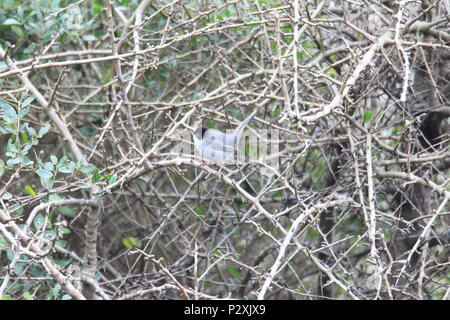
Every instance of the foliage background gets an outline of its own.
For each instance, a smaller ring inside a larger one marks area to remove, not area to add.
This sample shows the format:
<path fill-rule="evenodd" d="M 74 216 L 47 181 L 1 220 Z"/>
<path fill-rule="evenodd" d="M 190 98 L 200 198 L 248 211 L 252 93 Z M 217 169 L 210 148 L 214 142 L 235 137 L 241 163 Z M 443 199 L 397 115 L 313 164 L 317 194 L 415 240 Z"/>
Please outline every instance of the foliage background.
<path fill-rule="evenodd" d="M 449 1 L 256 1 L 51 0 L 26 1 L 4 0 L 0 4 L 0 178 L 0 296 L 5 299 L 446 299 L 450 298 L 449 239 L 449 114 L 450 79 L 449 24 L 450 6 Z M 220 166 L 173 153 L 173 146 L 189 137 L 189 128 L 204 120 L 207 126 L 224 130 L 237 126 L 256 106 L 259 110 L 250 128 L 281 130 L 278 168 L 259 160 L 241 168 Z"/>

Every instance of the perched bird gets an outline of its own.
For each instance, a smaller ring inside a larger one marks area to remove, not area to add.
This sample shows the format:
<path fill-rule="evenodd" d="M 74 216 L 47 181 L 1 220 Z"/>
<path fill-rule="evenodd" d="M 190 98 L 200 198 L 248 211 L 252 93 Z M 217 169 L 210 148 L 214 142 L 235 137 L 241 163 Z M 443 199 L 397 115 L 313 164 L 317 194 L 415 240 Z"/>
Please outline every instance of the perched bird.
<path fill-rule="evenodd" d="M 231 163 L 236 163 L 234 156 L 238 149 L 239 141 L 243 131 L 247 125 L 253 118 L 256 114 L 257 110 L 255 109 L 232 133 L 224 133 L 214 129 L 210 129 L 202 126 L 198 127 L 193 133 L 194 146 L 199 153 L 201 157 L 215 162 L 220 164 Z"/>

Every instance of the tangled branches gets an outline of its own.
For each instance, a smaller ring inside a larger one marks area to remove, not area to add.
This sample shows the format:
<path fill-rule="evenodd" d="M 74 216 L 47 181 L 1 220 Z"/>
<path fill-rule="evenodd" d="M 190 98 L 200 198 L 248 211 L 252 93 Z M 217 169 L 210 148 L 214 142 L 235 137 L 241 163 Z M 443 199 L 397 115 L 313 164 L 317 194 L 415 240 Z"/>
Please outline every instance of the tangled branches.
<path fill-rule="evenodd" d="M 38 12 L 35 24 L 9 21 L 15 27 L 0 47 L 0 68 L 2 121 L 0 215 L 0 294 L 18 297 L 28 290 L 38 298 L 113 299 L 449 299 L 449 221 L 448 217 L 450 152 L 448 122 L 450 108 L 448 8 L 440 1 L 284 1 L 221 1 L 199 4 L 194 1 L 132 1 L 126 8 L 107 0 L 102 5 L 79 1 L 62 8 L 23 7 L 23 11 Z M 222 165 L 196 158 L 192 151 L 191 130 L 201 124 L 224 131 L 236 127 L 256 107 L 258 111 L 247 132 L 251 143 L 245 147 L 245 165 Z M 20 37 L 19 28 L 31 34 L 29 38 Z M 46 34 L 33 30 L 41 22 Z M 61 293 L 49 290 L 59 285 Z"/>

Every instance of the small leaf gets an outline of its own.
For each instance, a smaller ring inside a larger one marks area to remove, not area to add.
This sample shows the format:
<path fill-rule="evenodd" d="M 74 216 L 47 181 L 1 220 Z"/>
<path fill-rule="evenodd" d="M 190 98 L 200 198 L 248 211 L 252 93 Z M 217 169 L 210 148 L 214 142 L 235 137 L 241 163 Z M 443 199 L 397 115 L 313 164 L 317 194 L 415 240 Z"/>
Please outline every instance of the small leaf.
<path fill-rule="evenodd" d="M 29 140 L 25 132 L 21 132 L 21 136 L 23 141 L 26 143 L 30 142 L 29 141 Z"/>
<path fill-rule="evenodd" d="M 48 162 L 44 163 L 42 167 L 44 167 L 42 168 L 51 172 L 54 170 L 54 166 L 51 162 Z"/>
<path fill-rule="evenodd" d="M 15 25 L 12 25 L 11 28 L 17 35 L 21 38 L 25 37 L 25 35 L 21 28 Z"/>
<path fill-rule="evenodd" d="M 29 107 L 25 107 L 25 108 L 20 109 L 18 113 L 18 119 L 22 119 L 28 112 L 30 108 Z"/>
<path fill-rule="evenodd" d="M 56 232 L 53 230 L 46 230 L 44 234 L 44 239 L 45 239 L 49 241 L 54 241 L 56 238 Z M 53 226 L 49 225 L 48 228 L 50 228 Z"/>
<path fill-rule="evenodd" d="M 50 194 L 49 197 L 49 202 L 58 201 L 64 199 L 64 198 L 56 194 Z"/>
<path fill-rule="evenodd" d="M 88 165 L 84 165 L 81 169 L 81 172 L 86 174 L 92 172 L 95 168 L 96 170 L 95 166 L 94 166 L 91 164 L 86 164 Z"/>
<path fill-rule="evenodd" d="M 96 6 L 91 9 L 92 13 L 97 14 L 99 14 L 101 12 L 101 8 L 97 6 Z"/>
<path fill-rule="evenodd" d="M 4 100 L 0 100 L 0 108 L 4 109 L 3 110 L 3 119 L 9 122 L 16 121 L 17 119 L 17 115 L 16 110 L 5 101 Z"/>
<path fill-rule="evenodd" d="M 108 185 L 110 185 L 114 184 L 117 180 L 117 174 L 113 174 L 115 175 L 112 175 L 108 182 Z"/>
<path fill-rule="evenodd" d="M 67 247 L 67 243 L 68 244 L 66 240 L 57 240 L 56 243 L 56 245 L 63 248 Z M 59 263 L 58 264 L 59 266 Z"/>
<path fill-rule="evenodd" d="M 59 227 L 58 231 L 59 230 L 62 234 L 69 234 L 71 233 L 70 229 L 63 227 Z"/>
<path fill-rule="evenodd" d="M 75 164 L 72 162 L 70 162 L 58 168 L 58 171 L 64 173 L 73 173 L 75 169 Z"/>
<path fill-rule="evenodd" d="M 49 125 L 51 124 L 47 123 L 39 130 L 38 136 L 41 137 L 45 135 L 49 130 L 51 126 Z"/>
<path fill-rule="evenodd" d="M 279 198 L 283 196 L 283 194 L 282 190 L 278 190 L 278 191 L 272 193 L 271 196 L 273 198 Z"/>
<path fill-rule="evenodd" d="M 40 177 L 45 178 L 52 178 L 53 175 L 52 172 L 46 169 L 41 168 L 37 170 L 36 171 L 36 172 Z"/>
<path fill-rule="evenodd" d="M 39 215 L 38 213 L 34 219 L 33 223 L 36 229 L 39 229 L 44 225 L 45 221 L 45 217 L 41 214 L 39 212 Z"/>
<path fill-rule="evenodd" d="M 201 215 L 205 215 L 205 210 L 206 212 L 205 206 L 203 204 L 199 204 L 199 206 L 198 204 L 194 210 L 197 214 Z"/>
<path fill-rule="evenodd" d="M 22 104 L 22 108 L 24 108 L 28 106 L 33 100 L 34 102 L 35 97 L 33 96 L 31 96 L 26 99 L 25 100 Z"/>
<path fill-rule="evenodd" d="M 229 266 L 228 265 L 227 270 L 234 278 L 239 279 L 241 278 L 241 275 L 239 271 L 236 267 L 232 266 Z"/>
<path fill-rule="evenodd" d="M 95 169 L 93 173 L 92 179 L 92 183 L 96 183 L 100 181 L 100 177 L 101 178 L 99 173 L 99 169 Z"/>
<path fill-rule="evenodd" d="M 135 246 L 139 248 L 143 245 L 141 243 L 137 238 L 133 237 L 127 237 L 122 240 L 122 242 L 126 248 L 130 249 L 131 247 Z"/>
<path fill-rule="evenodd" d="M 48 292 L 47 298 L 48 297 L 50 299 L 55 299 L 57 298 L 59 293 L 61 289 L 61 285 L 58 283 L 56 283 L 55 287 L 51 288 Z"/>
<path fill-rule="evenodd" d="M 30 136 L 35 136 L 33 137 L 37 136 L 37 133 L 35 129 L 31 127 L 27 127 L 27 130 Z"/>
<path fill-rule="evenodd" d="M 9 249 L 11 245 L 10 244 L 10 243 L 5 240 L 0 233 L 0 251 Z"/>
<path fill-rule="evenodd" d="M 364 115 L 364 123 L 366 123 L 370 121 L 372 117 L 372 111 L 370 110 L 366 110 L 365 114 Z"/>
<path fill-rule="evenodd" d="M 76 211 L 65 205 L 64 205 L 57 208 L 58 212 L 66 216 L 73 217 L 76 215 Z"/>
<path fill-rule="evenodd" d="M 59 260 L 54 260 L 57 265 L 63 268 L 69 265 L 73 260 L 73 258 L 71 257 L 67 257 Z M 66 246 L 64 245 L 62 246 L 60 247 L 62 247 Z"/>
<path fill-rule="evenodd" d="M 276 107 L 274 111 L 273 110 L 273 115 L 274 117 L 278 117 L 281 113 L 281 111 L 282 111 L 280 107 Z"/>
<path fill-rule="evenodd" d="M 83 36 L 82 40 L 83 39 L 85 41 L 96 41 L 97 39 L 94 35 L 90 34 Z"/>
<path fill-rule="evenodd" d="M 40 177 L 40 181 L 42 186 L 49 191 L 52 189 L 54 182 L 53 178 L 48 178 Z"/>
<path fill-rule="evenodd" d="M 8 18 L 10 19 L 6 19 L 3 23 L 3 25 L 21 25 L 21 23 L 17 20 L 13 18 Z"/>
<path fill-rule="evenodd" d="M 26 185 L 24 189 L 25 189 L 26 192 L 30 195 L 34 197 L 37 195 L 33 188 L 31 186 L 27 185 Z"/>
<path fill-rule="evenodd" d="M 29 292 L 27 292 L 27 291 L 22 294 L 22 295 L 25 300 L 34 300 L 32 296 L 31 296 Z"/>
<path fill-rule="evenodd" d="M 1 199 L 4 200 L 8 200 L 12 198 L 12 194 L 8 192 L 5 192 L 2 197 Z"/>

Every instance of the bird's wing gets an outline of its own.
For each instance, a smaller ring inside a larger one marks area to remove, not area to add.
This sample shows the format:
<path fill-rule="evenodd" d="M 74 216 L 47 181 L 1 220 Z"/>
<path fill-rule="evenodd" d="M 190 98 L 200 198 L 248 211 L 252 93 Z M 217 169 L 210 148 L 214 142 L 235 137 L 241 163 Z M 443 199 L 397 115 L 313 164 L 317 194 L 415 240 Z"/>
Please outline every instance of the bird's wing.
<path fill-rule="evenodd" d="M 234 152 L 234 145 L 233 143 L 229 141 L 230 137 L 230 135 L 228 135 L 219 131 L 212 129 L 208 129 L 205 133 L 202 140 L 203 148 L 207 147 L 213 150 L 219 151 L 222 152 Z"/>
<path fill-rule="evenodd" d="M 205 134 L 201 140 L 196 137 L 198 136 L 193 135 L 194 139 L 194 144 L 196 148 L 199 153 L 197 155 L 204 159 L 216 162 L 222 164 L 228 163 L 228 161 L 232 161 L 234 153 L 233 150 L 229 150 L 229 148 L 224 148 L 227 150 L 223 150 L 223 148 L 220 148 L 220 145 L 218 136 L 220 136 L 220 131 L 219 134 L 213 132 L 208 134 L 205 131 Z"/>
<path fill-rule="evenodd" d="M 206 159 L 211 160 L 218 163 L 222 163 L 223 164 L 228 162 L 229 161 L 233 161 L 233 152 L 226 152 L 219 150 L 215 150 L 211 148 L 207 148 L 203 147 L 201 153 L 201 157 L 205 158 Z"/>

